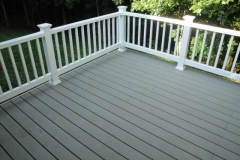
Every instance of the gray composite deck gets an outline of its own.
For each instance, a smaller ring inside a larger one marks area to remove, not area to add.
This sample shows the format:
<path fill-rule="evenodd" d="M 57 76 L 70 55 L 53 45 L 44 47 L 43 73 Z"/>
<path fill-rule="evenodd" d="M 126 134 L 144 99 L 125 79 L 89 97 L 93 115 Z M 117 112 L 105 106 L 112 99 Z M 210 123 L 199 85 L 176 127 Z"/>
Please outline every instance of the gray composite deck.
<path fill-rule="evenodd" d="M 27 160 L 32 159 L 61 159 L 65 160 L 84 159 L 92 160 L 105 159 L 111 160 L 126 159 L 133 159 L 140 160 L 151 159 L 168 160 L 172 159 L 191 160 L 199 159 L 210 160 L 228 159 L 233 160 L 240 160 L 240 85 L 210 74 L 189 68 L 182 72 L 175 69 L 176 65 L 136 51 L 129 50 L 123 53 L 116 51 L 66 74 L 61 77 L 62 84 L 53 87 L 48 84 L 43 85 L 4 104 L 0 105 L 0 160 L 15 159 Z"/>

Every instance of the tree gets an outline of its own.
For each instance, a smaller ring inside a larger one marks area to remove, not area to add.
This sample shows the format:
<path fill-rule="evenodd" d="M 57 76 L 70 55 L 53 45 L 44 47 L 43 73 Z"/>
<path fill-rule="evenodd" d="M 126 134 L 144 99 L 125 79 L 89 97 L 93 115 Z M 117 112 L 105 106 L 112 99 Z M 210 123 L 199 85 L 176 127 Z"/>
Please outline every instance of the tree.
<path fill-rule="evenodd" d="M 4 15 L 6 22 L 7 28 L 9 25 L 8 20 L 6 12 L 4 5 L 3 0 L 0 0 L 4 14 Z"/>
<path fill-rule="evenodd" d="M 65 10 L 67 9 L 65 8 L 69 9 L 73 8 L 74 4 L 74 3 L 79 2 L 81 1 L 79 0 L 54 0 L 54 5 L 57 6 L 61 6 L 63 19 L 63 24 L 66 24 L 67 23 L 66 12 Z"/>

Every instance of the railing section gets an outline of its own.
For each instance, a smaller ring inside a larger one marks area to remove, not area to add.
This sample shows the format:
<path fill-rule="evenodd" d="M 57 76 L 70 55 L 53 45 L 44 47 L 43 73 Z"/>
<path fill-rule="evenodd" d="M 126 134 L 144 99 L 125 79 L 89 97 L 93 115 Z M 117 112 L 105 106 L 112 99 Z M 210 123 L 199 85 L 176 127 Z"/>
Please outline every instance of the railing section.
<path fill-rule="evenodd" d="M 177 62 L 177 69 L 184 70 L 186 65 L 190 66 L 216 74 L 237 80 L 240 80 L 240 59 L 239 55 L 240 49 L 240 32 L 226 29 L 193 23 L 193 17 L 189 16 L 184 17 L 185 20 L 176 20 L 168 18 L 152 16 L 127 12 L 125 6 L 119 6 L 119 12 L 98 17 L 74 23 L 51 29 L 51 24 L 44 24 L 38 25 L 41 31 L 37 33 L 0 43 L 0 103 L 49 80 L 53 86 L 60 83 L 59 76 L 60 75 L 107 53 L 117 49 L 122 52 L 129 48 L 141 51 L 173 61 Z"/>
<path fill-rule="evenodd" d="M 219 75 L 238 80 L 240 80 L 239 70 L 240 72 L 240 59 L 239 55 L 240 49 L 240 32 L 221 28 L 215 27 L 194 23 L 193 22 L 194 17 L 190 16 L 184 16 L 185 21 L 159 17 L 127 12 L 124 12 L 126 25 L 126 39 L 123 46 L 130 48 L 161 57 L 173 61 L 178 62 L 176 69 L 184 70 L 186 65 L 193 67 Z"/>
<path fill-rule="evenodd" d="M 61 74 L 66 72 L 74 68 L 94 59 L 119 47 L 118 42 L 118 36 L 117 32 L 118 20 L 119 13 L 115 13 L 95 18 L 75 23 L 68 25 L 55 28 L 52 29 L 52 36 L 54 43 L 54 49 L 57 62 L 58 73 Z"/>
<path fill-rule="evenodd" d="M 180 49 L 179 43 L 176 43 L 175 44 L 174 38 L 178 42 L 183 26 L 182 27 L 183 21 L 176 20 L 160 17 L 146 15 L 134 13 L 126 12 L 124 14 L 126 17 L 126 40 L 124 44 L 126 47 L 134 49 L 141 51 L 161 57 L 169 59 L 177 62 Z"/>
<path fill-rule="evenodd" d="M 239 69 L 240 71 L 240 59 L 239 55 L 240 49 L 240 32 L 226 29 L 193 23 L 188 25 L 192 28 L 189 50 L 186 56 L 185 64 L 199 69 L 207 71 L 212 73 L 230 78 L 237 80 L 240 80 Z"/>
<path fill-rule="evenodd" d="M 37 33 L 33 34 L 22 37 L 4 42 L 0 43 L 0 61 L 1 65 L 0 70 L 0 102 L 10 98 L 14 96 L 32 88 L 42 83 L 47 81 L 51 78 L 46 65 L 45 55 L 44 54 L 42 38 L 45 36 L 41 31 Z"/>
<path fill-rule="evenodd" d="M 60 83 L 59 76 L 60 75 L 81 65 L 116 49 L 119 47 L 119 36 L 118 31 L 119 27 L 119 18 L 120 12 L 115 13 L 86 20 L 51 29 L 51 24 L 44 24 L 38 25 L 41 31 L 40 32 L 1 43 L 0 46 L 0 103 L 6 100 L 48 81 L 53 85 Z"/>

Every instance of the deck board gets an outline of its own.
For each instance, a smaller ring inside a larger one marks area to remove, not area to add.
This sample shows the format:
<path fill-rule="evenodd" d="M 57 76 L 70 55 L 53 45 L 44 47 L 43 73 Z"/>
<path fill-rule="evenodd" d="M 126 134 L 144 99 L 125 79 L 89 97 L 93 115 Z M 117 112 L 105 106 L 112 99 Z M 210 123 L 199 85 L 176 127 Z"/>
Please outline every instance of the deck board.
<path fill-rule="evenodd" d="M 194 137 L 194 135 L 191 140 L 190 138 L 192 135 L 188 133 L 184 133 L 183 131 L 182 136 L 187 136 L 185 137 L 189 138 L 189 141 L 193 141 L 195 140 L 197 141 L 198 137 Z M 104 80 L 102 80 L 102 83 L 103 85 L 104 81 L 106 81 L 105 83 L 108 85 L 112 82 L 110 82 L 106 80 L 110 78 L 105 75 L 102 75 L 107 78 Z M 125 88 L 124 89 L 127 93 L 125 94 L 128 94 L 129 92 L 129 95 L 133 96 L 134 93 L 130 93 L 132 91 L 130 91 Z M 112 99 L 110 95 L 107 97 L 105 98 L 108 98 L 113 101 L 112 104 L 115 101 L 115 105 L 117 101 Z M 98 77 L 92 77 L 92 79 L 100 80 L 102 78 Z M 177 130 L 176 131 L 176 127 L 174 128 L 176 132 L 180 135 L 181 131 Z M 108 91 L 106 88 L 106 86 L 104 86 L 106 92 L 112 93 L 112 91 Z M 98 95 L 102 96 L 104 94 L 102 93 L 96 93 L 96 95 Z M 199 144 L 199 142 L 203 142 L 205 141 L 201 139 L 197 143 Z M 123 104 L 121 105 L 125 106 L 127 105 L 122 102 L 119 104 Z M 92 70 L 88 70 L 90 72 L 85 72 L 86 74 L 90 74 L 88 73 L 91 72 L 91 71 Z M 96 85 L 96 88 L 101 85 L 101 84 L 97 84 L 99 85 Z M 71 80 L 71 78 L 66 78 L 66 80 Z M 85 83 L 83 86 L 82 84 L 82 87 L 87 86 Z M 168 130 L 171 126 L 172 125 L 168 125 Z M 183 143 L 184 144 L 182 141 L 180 144 L 179 142 L 179 146 L 181 143 L 184 147 Z M 90 80 L 85 80 L 83 81 L 87 82 Z M 95 91 L 91 91 L 93 92 L 91 93 L 98 92 L 94 90 Z M 210 146 L 212 145 L 208 144 L 209 148 L 211 148 Z M 114 84 L 113 83 L 112 88 L 114 88 Z M 217 143 L 221 140 L 219 139 L 218 138 L 218 142 L 215 143 Z M 235 153 L 238 153 L 238 150 L 234 150 L 237 152 Z M 74 77 L 78 75 L 73 75 L 73 77 Z M 76 84 L 80 84 L 82 83 L 77 83 L 76 81 Z M 88 90 L 89 90 L 89 86 L 88 88 L 85 89 Z M 159 122 L 160 125 L 163 122 Z M 77 76 L 79 77 L 81 77 L 81 75 Z M 233 151 L 234 149 L 234 147 L 232 147 Z M 174 138 L 170 138 L 168 139 L 172 139 Z M 113 81 L 115 82 L 118 80 Z M 93 84 L 92 82 L 89 83 Z M 140 97 L 139 95 L 136 96 Z M 206 145 L 205 143 L 203 146 Z M 133 86 L 132 83 L 131 86 Z M 130 86 L 131 85 L 127 86 L 130 87 Z M 166 128 L 166 127 L 167 126 L 163 127 Z M 232 144 L 233 146 L 235 145 L 233 144 Z M 122 82 L 117 82 L 120 83 Z M 117 88 L 116 86 L 115 88 Z M 132 101 L 131 99 L 130 101 Z M 130 105 L 129 107 L 131 107 Z M 165 137 L 164 139 L 166 139 Z M 184 148 L 183 146 L 182 148 Z M 115 96 L 115 93 L 114 94 Z"/>
<path fill-rule="evenodd" d="M 6 127 L 8 122 L 10 124 L 13 126 L 8 126 L 9 131 L 12 130 L 12 133 L 17 136 L 15 136 L 18 141 L 22 144 L 29 153 L 31 152 L 32 156 L 38 158 L 36 159 L 41 159 L 46 158 L 50 160 L 55 158 L 50 152 L 46 150 L 44 145 L 42 145 L 38 142 L 42 142 L 46 140 L 46 137 L 44 133 L 42 135 L 42 130 L 25 115 L 18 109 L 17 109 L 15 105 L 9 102 L 9 103 L 3 105 L 2 108 L 12 117 L 13 117 L 16 122 L 12 121 L 2 122 Z M 51 139 L 52 138 L 48 139 L 51 140 Z M 18 124 L 15 123 L 17 122 Z M 51 148 L 54 146 L 50 147 Z"/>
<path fill-rule="evenodd" d="M 23 145 L 27 143 L 27 141 L 22 145 L 20 141 L 19 143 L 19 137 L 27 137 L 24 135 L 28 134 L 22 130 L 21 129 L 17 124 L 14 124 L 14 120 L 10 119 L 12 118 L 6 114 L 6 112 L 1 109 L 0 110 L 0 119 L 2 124 L 0 126 L 1 135 L 0 138 L 0 142 L 4 149 L 10 154 L 13 159 L 21 159 L 32 160 L 33 158 L 25 148 Z M 19 132 L 16 134 L 14 134 L 14 132 Z M 3 126 L 4 124 L 4 128 Z M 10 130 L 7 130 L 8 129 Z M 21 139 L 20 140 L 21 142 Z M 16 154 L 17 153 L 19 154 Z"/>
<path fill-rule="evenodd" d="M 81 122 L 83 126 L 84 124 L 84 129 L 90 132 L 94 137 L 98 137 L 99 141 L 101 141 L 120 154 L 123 153 L 125 157 L 129 157 L 129 159 L 138 159 L 140 158 L 145 159 L 149 159 L 140 153 L 130 146 L 125 145 L 124 141 L 120 141 L 120 139 L 114 136 L 110 133 L 106 131 L 96 123 L 101 122 L 101 118 L 92 112 L 91 112 L 90 108 L 87 107 L 91 105 L 81 106 L 76 100 L 72 100 L 61 94 L 63 93 L 61 89 L 62 87 L 58 86 L 58 88 L 54 87 L 54 89 L 52 89 L 48 87 L 47 92 L 45 88 L 47 86 L 43 86 L 39 88 L 43 91 L 46 91 L 46 94 L 51 97 L 55 99 L 56 98 L 60 103 L 66 107 L 67 107 L 77 114 L 80 118 L 78 122 L 80 123 Z M 81 98 L 81 102 L 89 102 L 82 99 Z"/>
<path fill-rule="evenodd" d="M 1 155 L 0 159 L 5 160 L 11 160 L 12 159 L 8 154 L 2 147 L 1 145 L 0 147 L 0 155 Z M 1 127 L 2 127 L 2 126 L 1 125 Z"/>
<path fill-rule="evenodd" d="M 216 108 L 217 104 L 218 106 L 217 110 L 218 109 L 224 113 L 226 112 L 226 114 L 231 115 L 232 111 L 230 110 L 234 110 L 239 111 L 240 107 L 237 107 L 237 106 L 230 103 L 225 104 L 225 100 L 223 103 L 222 100 L 223 96 L 219 94 L 218 98 L 215 98 L 213 94 L 210 93 L 213 91 L 203 89 L 202 86 L 198 86 L 194 84 L 190 84 L 192 83 L 192 81 L 187 79 L 183 80 L 179 80 L 174 73 L 165 72 L 163 73 L 158 70 L 160 69 L 149 67 L 141 67 L 141 63 L 134 63 L 134 61 L 130 61 L 126 58 L 119 58 L 122 60 L 117 60 L 117 57 L 110 62 L 107 62 L 107 64 L 118 66 L 120 66 L 119 68 L 124 69 L 122 70 L 127 70 L 137 73 L 146 72 L 146 76 L 150 76 L 149 79 L 151 78 L 159 83 L 169 85 L 171 85 L 173 89 L 175 88 L 181 91 L 187 95 L 185 96 L 196 101 L 197 103 L 197 97 L 193 97 L 192 95 L 197 95 L 199 100 L 201 98 L 205 100 L 205 102 L 200 101 L 202 105 L 205 105 L 212 106 L 212 108 Z M 235 103 L 239 103 L 239 100 L 229 98 L 229 102 L 230 100 Z M 133 62 L 134 66 L 129 69 L 129 67 Z M 212 93 L 216 93 L 218 91 L 216 91 Z M 164 74 L 164 73 L 168 73 L 169 74 Z M 184 89 L 185 92 L 183 92 L 183 89 Z M 170 66 L 166 66 L 164 67 L 168 67 Z M 216 104 L 215 106 L 212 104 Z M 230 109 L 227 108 L 229 107 Z"/>
<path fill-rule="evenodd" d="M 42 102 L 37 99 L 37 98 L 32 96 L 32 95 L 28 93 L 21 96 L 27 103 L 23 106 L 19 106 L 24 109 L 24 112 L 35 119 L 37 123 L 47 130 L 50 134 L 63 144 L 70 152 L 79 158 L 83 158 L 98 159 L 104 159 L 98 155 L 85 146 L 81 141 L 79 141 L 68 132 L 69 131 L 68 129 L 70 128 L 64 128 L 69 126 L 65 125 L 66 122 L 67 124 L 67 121 L 61 121 L 61 117 L 56 115 L 54 111 L 53 111 L 47 106 Z M 60 123 L 62 122 L 65 124 Z M 37 117 L 38 119 L 35 118 Z M 70 159 L 72 158 L 67 158 Z"/>
<path fill-rule="evenodd" d="M 195 69 L 189 68 L 182 72 L 175 69 L 177 63 L 172 63 L 135 51 L 130 50 L 122 53 L 116 51 L 68 73 L 60 77 L 61 83 L 56 86 L 45 84 L 5 103 L 0 105 L 0 152 L 5 158 L 22 159 L 129 159 L 168 159 L 195 160 L 193 159 L 216 160 L 225 159 L 240 160 L 240 85 L 222 78 Z"/>

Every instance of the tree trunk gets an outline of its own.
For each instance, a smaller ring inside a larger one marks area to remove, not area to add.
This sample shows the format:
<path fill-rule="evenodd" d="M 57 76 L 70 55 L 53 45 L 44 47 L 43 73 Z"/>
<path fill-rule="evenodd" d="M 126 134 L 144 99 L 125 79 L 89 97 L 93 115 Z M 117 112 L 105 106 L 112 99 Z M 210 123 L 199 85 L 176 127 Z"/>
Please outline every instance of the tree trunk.
<path fill-rule="evenodd" d="M 24 9 L 27 22 L 28 25 L 30 25 L 30 21 L 29 21 L 27 9 L 25 0 L 21 1 L 23 2 Z"/>
<path fill-rule="evenodd" d="M 227 60 L 226 67 L 225 69 L 227 70 L 230 70 L 232 66 L 233 60 L 233 58 L 230 54 Z"/>
<path fill-rule="evenodd" d="M 16 15 L 17 13 L 17 8 L 15 0 L 13 3 L 14 3 L 14 9 Z"/>
<path fill-rule="evenodd" d="M 44 9 L 45 17 L 45 22 L 49 21 L 48 20 L 47 7 L 47 5 L 45 5 L 45 11 Z"/>
<path fill-rule="evenodd" d="M 99 16 L 99 10 L 98 1 L 100 0 L 96 0 L 96 6 L 97 12 L 97 16 Z"/>
<path fill-rule="evenodd" d="M 2 7 L 3 9 L 4 15 L 6 22 L 7 28 L 9 25 L 8 20 L 5 8 L 2 0 L 0 0 L 1 2 Z"/>
<path fill-rule="evenodd" d="M 37 8 L 37 12 L 39 20 L 39 23 L 42 23 L 41 16 L 39 12 L 39 2 L 37 0 L 36 4 Z"/>
<path fill-rule="evenodd" d="M 56 23 L 57 26 L 58 24 L 58 16 L 57 7 L 53 7 L 55 8 L 55 15 L 56 19 L 55 17 Z"/>
<path fill-rule="evenodd" d="M 66 16 L 65 7 L 63 3 L 62 6 L 62 10 L 63 20 L 63 24 L 66 24 L 67 23 Z"/>
<path fill-rule="evenodd" d="M 35 25 L 34 16 L 34 10 L 32 6 L 32 25 L 34 26 Z"/>

